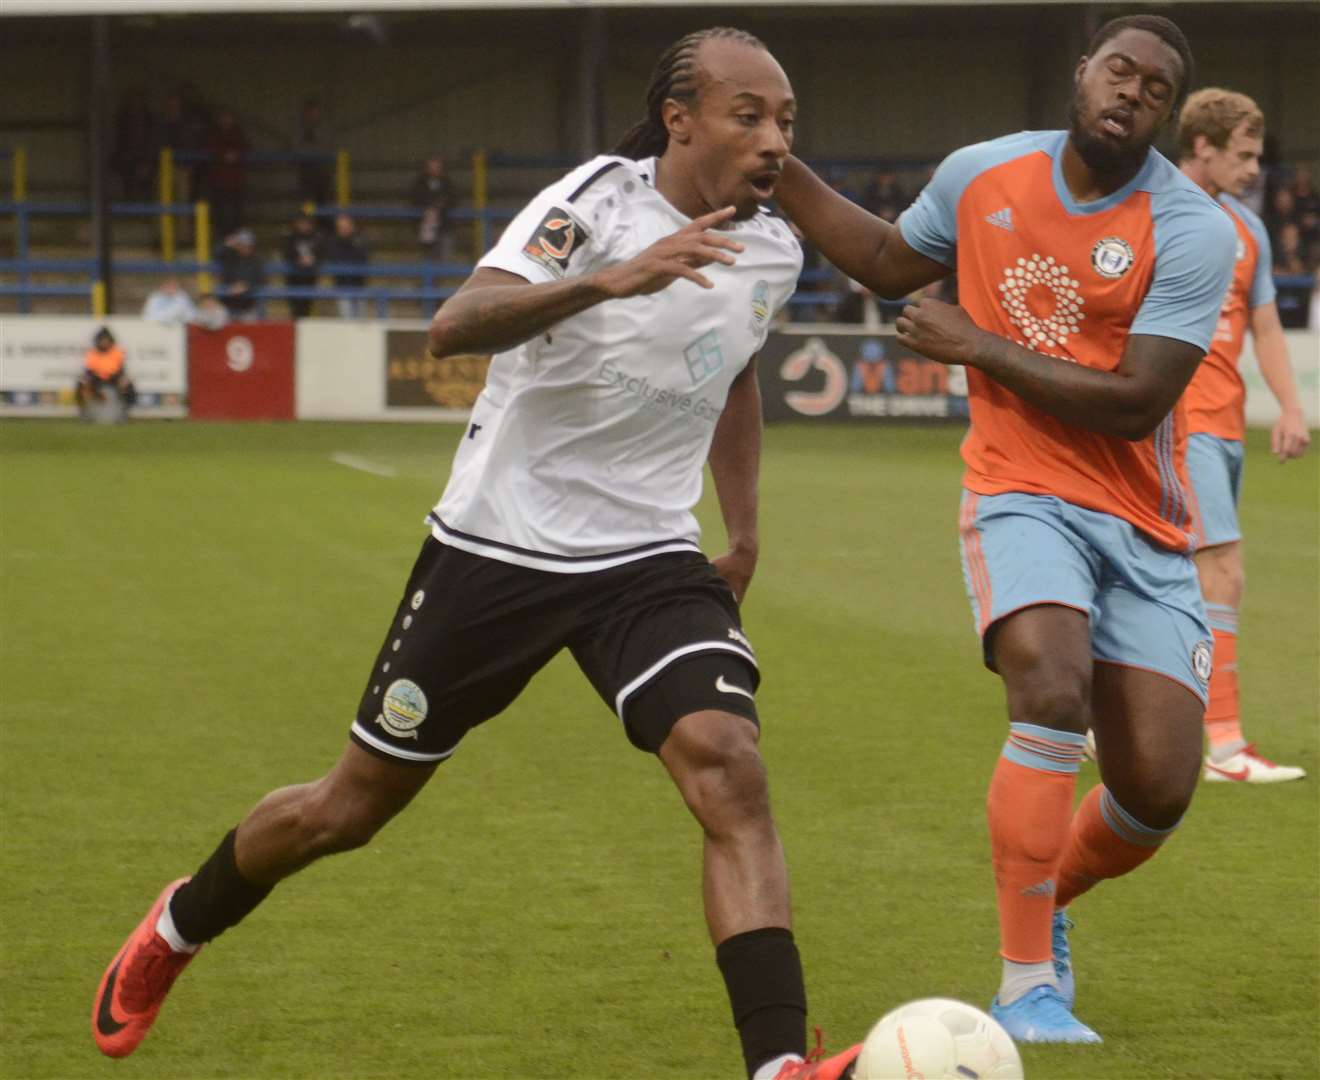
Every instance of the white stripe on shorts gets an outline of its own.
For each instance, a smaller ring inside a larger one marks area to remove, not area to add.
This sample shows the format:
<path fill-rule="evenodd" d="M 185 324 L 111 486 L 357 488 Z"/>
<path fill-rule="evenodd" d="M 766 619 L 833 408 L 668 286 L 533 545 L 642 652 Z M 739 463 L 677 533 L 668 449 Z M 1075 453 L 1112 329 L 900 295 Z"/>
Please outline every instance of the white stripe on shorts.
<path fill-rule="evenodd" d="M 700 652 L 719 651 L 731 652 L 749 661 L 753 667 L 759 669 L 754 656 L 748 651 L 732 643 L 717 640 L 689 644 L 673 651 L 663 657 L 623 687 L 616 696 L 615 712 L 622 720 L 623 707 L 628 697 L 666 667 L 684 656 Z"/>
<path fill-rule="evenodd" d="M 446 759 L 455 752 L 457 746 L 439 754 L 427 754 L 402 749 L 382 740 L 364 728 L 359 722 L 355 721 L 351 730 L 360 739 L 390 756 L 413 762 L 426 763 L 435 763 Z"/>

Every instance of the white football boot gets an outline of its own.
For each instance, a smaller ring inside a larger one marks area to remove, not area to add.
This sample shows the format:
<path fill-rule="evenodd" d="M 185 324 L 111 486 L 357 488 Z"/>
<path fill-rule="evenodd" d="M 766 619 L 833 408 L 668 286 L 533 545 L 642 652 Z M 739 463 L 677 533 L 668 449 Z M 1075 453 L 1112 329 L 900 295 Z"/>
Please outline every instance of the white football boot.
<path fill-rule="evenodd" d="M 1299 767 L 1279 765 L 1257 754 L 1254 742 L 1218 764 L 1207 757 L 1204 763 L 1204 781 L 1211 782 L 1277 783 L 1300 779 L 1306 776 L 1305 770 Z"/>

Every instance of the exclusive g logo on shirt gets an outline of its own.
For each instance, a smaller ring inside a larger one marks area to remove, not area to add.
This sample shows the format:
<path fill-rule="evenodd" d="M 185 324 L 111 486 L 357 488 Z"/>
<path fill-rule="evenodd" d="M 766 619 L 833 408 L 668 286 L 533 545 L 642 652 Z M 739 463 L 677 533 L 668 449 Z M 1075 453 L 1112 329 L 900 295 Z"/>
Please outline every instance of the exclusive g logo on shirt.
<path fill-rule="evenodd" d="M 547 212 L 528 241 L 523 248 L 523 254 L 542 265 L 557 278 L 564 278 L 573 252 L 589 239 L 587 232 L 567 211 L 553 205 Z"/>

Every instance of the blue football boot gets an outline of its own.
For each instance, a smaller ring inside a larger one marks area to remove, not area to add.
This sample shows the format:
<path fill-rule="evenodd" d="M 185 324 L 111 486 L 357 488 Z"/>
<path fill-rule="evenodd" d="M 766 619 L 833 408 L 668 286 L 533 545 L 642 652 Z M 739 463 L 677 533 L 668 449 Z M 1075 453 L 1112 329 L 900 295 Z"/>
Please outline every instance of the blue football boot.
<path fill-rule="evenodd" d="M 989 1013 L 1017 1043 L 1101 1043 L 1102 1039 L 1098 1034 L 1074 1017 L 1056 987 L 1042 984 L 1008 1005 L 1000 1005 L 997 995 L 991 1004 Z"/>

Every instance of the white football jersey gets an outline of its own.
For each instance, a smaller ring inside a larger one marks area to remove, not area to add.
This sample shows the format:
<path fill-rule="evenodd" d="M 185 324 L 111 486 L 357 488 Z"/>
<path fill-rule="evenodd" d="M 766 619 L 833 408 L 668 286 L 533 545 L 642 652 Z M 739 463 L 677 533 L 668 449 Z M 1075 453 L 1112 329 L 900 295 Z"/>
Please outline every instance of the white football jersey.
<path fill-rule="evenodd" d="M 793 293 L 802 263 L 801 249 L 785 223 L 762 211 L 726 233 L 746 246 L 733 267 L 714 263 L 701 270 L 715 287 L 708 290 L 681 278 L 653 295 L 606 301 L 559 323 L 529 342 L 494 356 L 459 449 L 447 488 L 429 518 L 435 538 L 478 555 L 558 573 L 598 570 L 663 552 L 698 549 L 699 527 L 691 510 L 701 495 L 704 463 L 731 384 L 763 344 L 772 318 Z M 626 261 L 691 222 L 654 188 L 655 162 L 601 155 L 541 192 L 514 220 L 480 264 L 516 274 L 535 284 L 579 276 Z"/>

